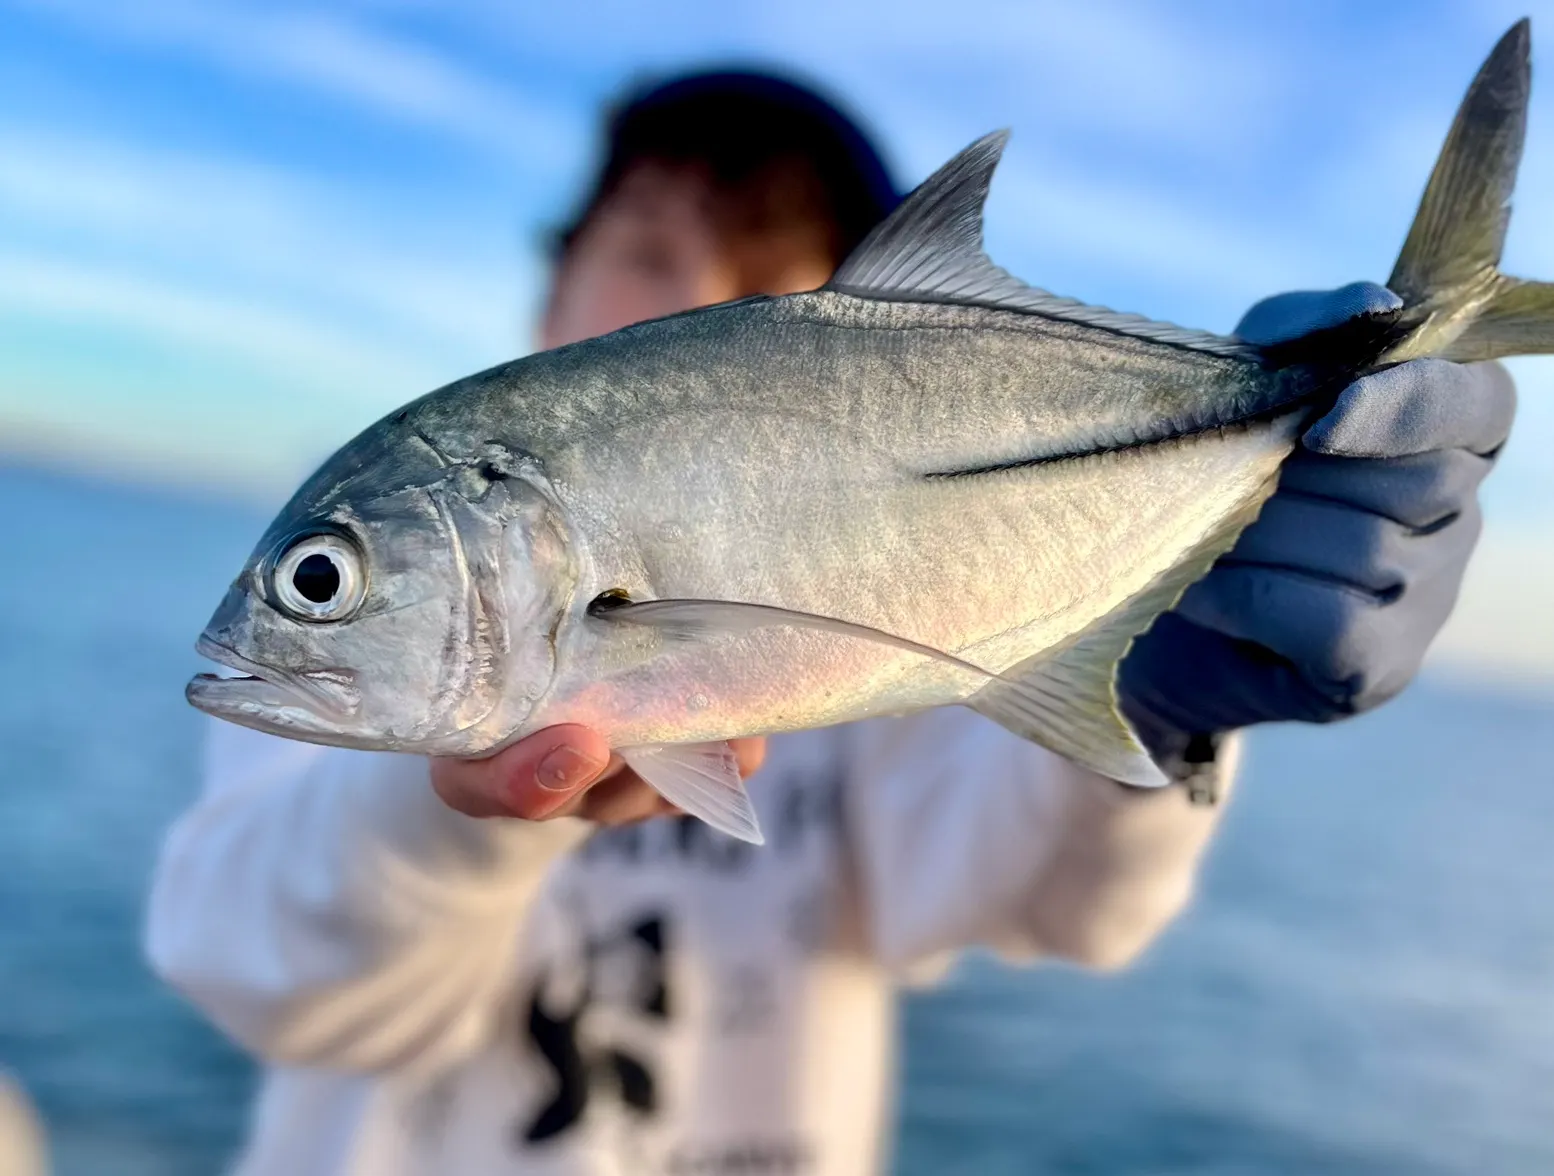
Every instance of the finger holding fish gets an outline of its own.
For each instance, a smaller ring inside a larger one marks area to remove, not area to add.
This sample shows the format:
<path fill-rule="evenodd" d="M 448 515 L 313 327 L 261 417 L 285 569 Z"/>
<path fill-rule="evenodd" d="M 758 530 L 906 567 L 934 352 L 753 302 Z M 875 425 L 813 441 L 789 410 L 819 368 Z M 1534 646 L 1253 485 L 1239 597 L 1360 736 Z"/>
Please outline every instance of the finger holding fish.
<path fill-rule="evenodd" d="M 548 728 L 484 758 L 434 757 L 431 768 L 432 787 L 445 804 L 467 816 L 482 818 L 503 817 L 537 821 L 575 815 L 608 826 L 679 812 L 612 752 L 601 733 L 574 723 Z M 754 738 L 731 741 L 740 776 L 747 778 L 759 769 L 765 754 L 765 739 Z"/>

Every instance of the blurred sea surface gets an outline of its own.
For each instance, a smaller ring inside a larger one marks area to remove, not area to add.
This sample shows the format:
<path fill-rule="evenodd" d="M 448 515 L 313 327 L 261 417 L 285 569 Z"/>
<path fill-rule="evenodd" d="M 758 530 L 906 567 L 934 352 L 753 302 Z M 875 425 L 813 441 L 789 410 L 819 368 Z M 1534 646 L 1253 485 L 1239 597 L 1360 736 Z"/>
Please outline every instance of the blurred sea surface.
<path fill-rule="evenodd" d="M 1261 731 L 1190 911 L 1135 969 L 1102 978 L 1059 967 L 1020 971 L 969 959 L 949 984 L 904 1000 L 905 1068 L 895 1171 L 904 1174 L 1142 1173 L 1527 1174 L 1554 1171 L 1554 699 L 1465 689 L 1428 676 L 1379 713 L 1328 729 Z M 0 1066 L 17 1072 L 48 1119 L 57 1176 L 198 1176 L 218 1172 L 240 1136 L 253 1079 L 250 1065 L 146 972 L 138 948 L 141 903 L 161 831 L 194 794 L 201 718 L 182 701 L 196 631 L 267 519 L 256 510 L 209 498 L 0 463 L 0 1049 Z"/>

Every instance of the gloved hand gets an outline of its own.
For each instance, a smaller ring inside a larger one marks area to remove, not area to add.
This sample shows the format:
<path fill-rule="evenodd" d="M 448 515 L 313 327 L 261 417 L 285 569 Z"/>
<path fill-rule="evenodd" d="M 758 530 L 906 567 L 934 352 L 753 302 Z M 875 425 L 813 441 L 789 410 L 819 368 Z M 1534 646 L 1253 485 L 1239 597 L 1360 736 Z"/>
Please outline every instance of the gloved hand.
<path fill-rule="evenodd" d="M 1395 695 L 1409 682 L 1453 607 L 1469 556 L 1482 526 L 1475 492 L 1509 433 L 1515 406 L 1515 386 L 1499 363 L 1465 365 L 1420 358 L 1365 377 L 1346 388 L 1332 410 L 1310 427 L 1283 469 L 1278 489 L 1233 549 L 1137 642 L 1119 667 L 1119 695 L 1123 711 L 1166 771 L 1188 777 L 1194 763 L 1212 759 L 1214 735 L 1253 724 L 1285 720 L 1326 722 L 1371 709 Z M 1286 341 L 1400 304 L 1390 290 L 1361 282 L 1332 292 L 1283 294 L 1253 306 L 1236 330 L 1243 339 L 1264 345 Z"/>

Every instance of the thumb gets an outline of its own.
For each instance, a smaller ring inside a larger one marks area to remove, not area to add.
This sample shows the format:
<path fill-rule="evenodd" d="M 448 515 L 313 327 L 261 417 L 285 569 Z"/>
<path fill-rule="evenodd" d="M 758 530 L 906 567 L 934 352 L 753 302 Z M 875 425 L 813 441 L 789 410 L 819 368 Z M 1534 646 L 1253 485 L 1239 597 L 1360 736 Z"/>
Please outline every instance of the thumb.
<path fill-rule="evenodd" d="M 1316 332 L 1330 329 L 1360 317 L 1390 314 L 1403 306 L 1402 300 L 1390 290 L 1371 282 L 1357 282 L 1329 291 L 1302 291 L 1279 294 L 1258 302 L 1243 317 L 1235 329 L 1234 334 L 1252 345 L 1267 346 L 1290 342 Z"/>
<path fill-rule="evenodd" d="M 439 797 L 455 810 L 473 817 L 506 816 L 535 820 L 551 816 L 598 780 L 610 765 L 611 751 L 603 736 L 587 727 L 569 724 L 540 731 L 484 759 L 433 759 L 432 784 Z"/>

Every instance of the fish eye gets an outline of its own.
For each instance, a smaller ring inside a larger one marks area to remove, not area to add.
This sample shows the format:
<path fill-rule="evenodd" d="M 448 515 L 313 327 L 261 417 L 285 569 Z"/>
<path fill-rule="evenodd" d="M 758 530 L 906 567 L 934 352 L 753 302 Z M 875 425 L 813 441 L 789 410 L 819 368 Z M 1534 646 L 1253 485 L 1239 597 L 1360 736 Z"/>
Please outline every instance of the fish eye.
<path fill-rule="evenodd" d="M 350 615 L 365 597 L 366 577 L 362 559 L 357 547 L 343 537 L 331 534 L 315 534 L 297 541 L 276 560 L 271 576 L 273 598 L 281 609 L 298 619 L 313 621 L 339 621 Z"/>

